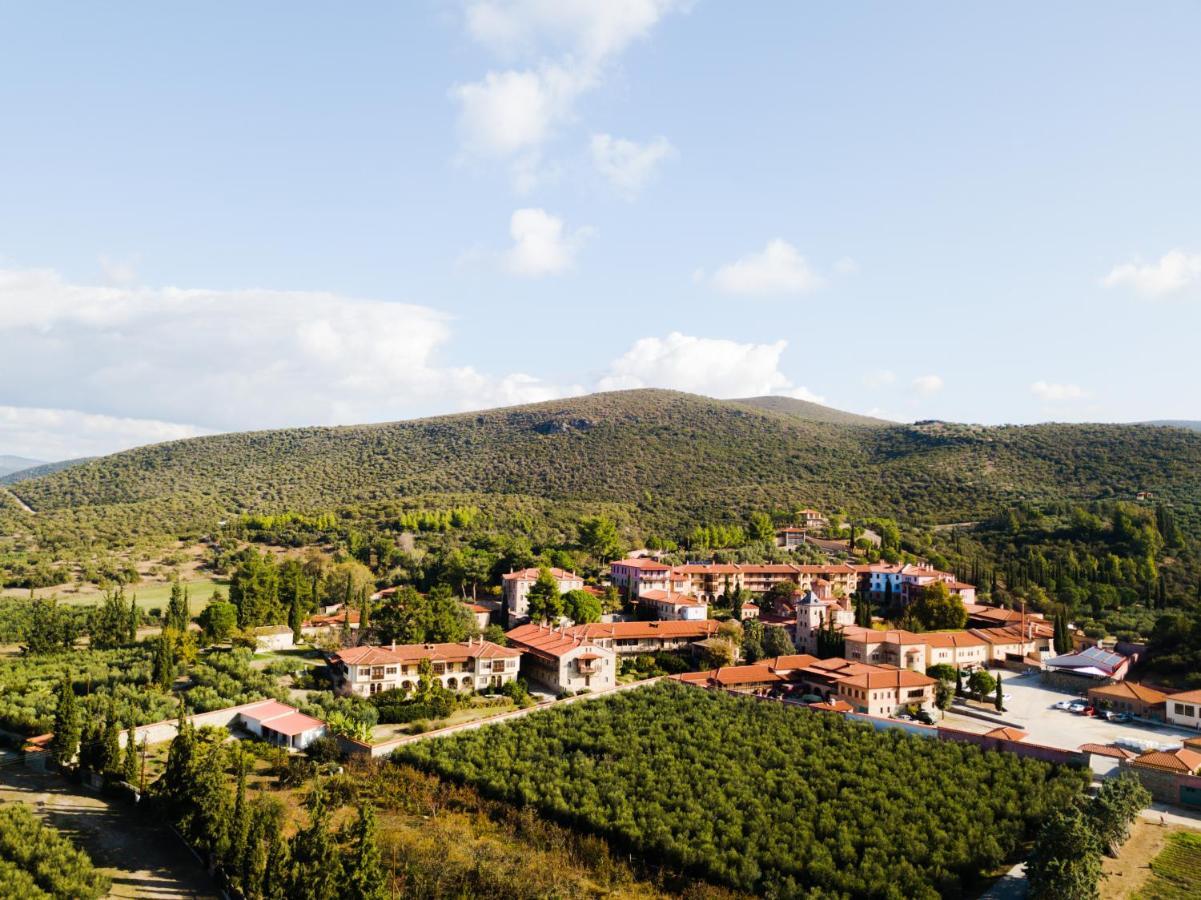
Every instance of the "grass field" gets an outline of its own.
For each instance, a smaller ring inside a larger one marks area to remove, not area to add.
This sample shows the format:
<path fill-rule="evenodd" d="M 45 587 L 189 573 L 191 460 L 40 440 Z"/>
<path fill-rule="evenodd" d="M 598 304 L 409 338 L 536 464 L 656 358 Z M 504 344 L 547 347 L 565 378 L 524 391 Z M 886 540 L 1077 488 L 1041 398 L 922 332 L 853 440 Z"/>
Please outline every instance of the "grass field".
<path fill-rule="evenodd" d="M 148 610 L 156 607 L 165 608 L 171 593 L 171 583 L 155 581 L 138 584 L 126 588 L 127 595 L 136 595 L 139 606 Z M 206 607 L 215 588 L 228 595 L 228 584 L 223 581 L 216 581 L 210 578 L 201 578 L 182 582 L 190 592 L 190 613 L 195 616 Z M 96 605 L 103 597 L 103 593 L 96 586 L 89 585 L 77 593 L 72 590 L 63 590 L 55 594 L 61 603 L 72 605 Z M 0 593 L 0 598 L 27 598 L 30 592 L 22 590 L 5 590 Z"/>
<path fill-rule="evenodd" d="M 1192 900 L 1201 896 L 1201 834 L 1190 832 L 1181 832 L 1170 836 L 1166 847 L 1150 863 L 1152 874 L 1146 885 L 1135 895 L 1139 900 Z"/>

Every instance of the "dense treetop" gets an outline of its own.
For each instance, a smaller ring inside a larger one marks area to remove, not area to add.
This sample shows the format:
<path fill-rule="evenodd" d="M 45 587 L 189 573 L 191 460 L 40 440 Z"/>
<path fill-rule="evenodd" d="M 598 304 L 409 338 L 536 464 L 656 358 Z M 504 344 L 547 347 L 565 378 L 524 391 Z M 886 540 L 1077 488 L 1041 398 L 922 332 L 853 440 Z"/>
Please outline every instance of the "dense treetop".
<path fill-rule="evenodd" d="M 32 532 L 39 544 L 67 543 L 79 536 L 109 545 L 139 535 L 205 532 L 222 518 L 247 513 L 299 512 L 412 497 L 479 495 L 621 505 L 648 528 L 683 530 L 694 522 L 796 503 L 930 522 L 984 518 L 1008 504 L 1030 500 L 1129 497 L 1141 489 L 1192 508 L 1201 496 L 1201 434 L 1167 427 L 1057 424 L 995 427 L 933 423 L 894 425 L 827 421 L 798 409 L 762 409 L 763 401 L 721 401 L 655 389 L 586 396 L 521 407 L 378 425 L 227 434 L 149 446 L 86 462 L 11 487 L 39 515 L 29 516 L 0 501 L 0 533 Z"/>

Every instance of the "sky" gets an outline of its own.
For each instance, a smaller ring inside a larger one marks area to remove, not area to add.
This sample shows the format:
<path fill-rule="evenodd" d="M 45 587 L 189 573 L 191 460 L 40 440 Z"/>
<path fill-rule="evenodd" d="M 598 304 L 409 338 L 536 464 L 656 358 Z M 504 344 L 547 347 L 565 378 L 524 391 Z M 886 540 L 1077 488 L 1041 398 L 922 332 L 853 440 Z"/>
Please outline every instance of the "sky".
<path fill-rule="evenodd" d="M 900 421 L 934 418 L 989 423 L 1201 418 L 1201 5 L 1194 2 L 818 3 L 694 0 L 414 0 L 404 3 L 0 3 L 0 452 L 55 460 L 218 431 L 385 421 L 636 387 L 669 387 L 723 398 L 779 393 Z"/>

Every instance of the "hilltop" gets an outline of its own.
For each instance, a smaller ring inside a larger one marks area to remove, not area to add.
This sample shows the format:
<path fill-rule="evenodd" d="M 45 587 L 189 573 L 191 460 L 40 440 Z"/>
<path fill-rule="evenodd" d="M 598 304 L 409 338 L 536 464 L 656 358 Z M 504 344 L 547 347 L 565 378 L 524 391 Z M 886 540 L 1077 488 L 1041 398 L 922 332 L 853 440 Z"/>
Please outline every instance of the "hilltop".
<path fill-rule="evenodd" d="M 37 466 L 44 465 L 42 461 L 19 456 L 9 455 L 0 455 L 0 477 L 4 476 Z"/>
<path fill-rule="evenodd" d="M 249 512 L 309 511 L 417 497 L 485 495 L 503 502 L 602 503 L 621 505 L 646 528 L 682 529 L 699 520 L 718 521 L 753 510 L 805 504 L 898 516 L 916 522 L 964 521 L 990 515 L 1005 505 L 1024 500 L 1130 497 L 1138 490 L 1153 490 L 1157 498 L 1192 506 L 1201 495 L 1201 434 L 1152 426 L 1057 424 L 991 427 L 947 423 L 889 424 L 782 398 L 753 401 L 721 401 L 672 391 L 638 390 L 585 396 L 517 407 L 376 425 L 291 429 L 209 436 L 149 446 L 87 461 L 9 487 L 39 515 L 21 520 L 58 540 L 113 541 L 113 534 L 178 534 L 211 528 L 219 518 Z"/>
<path fill-rule="evenodd" d="M 762 396 L 729 401 L 760 409 L 785 414 L 807 421 L 839 425 L 885 426 L 897 424 L 886 420 L 843 411 L 812 402 L 790 397 L 776 396 Z"/>

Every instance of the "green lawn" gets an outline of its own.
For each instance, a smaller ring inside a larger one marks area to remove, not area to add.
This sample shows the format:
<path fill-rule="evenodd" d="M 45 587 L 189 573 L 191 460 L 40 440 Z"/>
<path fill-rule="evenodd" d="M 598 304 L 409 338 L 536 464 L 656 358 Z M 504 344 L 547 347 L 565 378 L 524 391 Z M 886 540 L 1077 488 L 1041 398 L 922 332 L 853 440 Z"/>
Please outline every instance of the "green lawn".
<path fill-rule="evenodd" d="M 1187 900 L 1201 896 L 1201 834 L 1181 832 L 1171 836 L 1166 847 L 1151 861 L 1152 877 L 1137 895 L 1140 900 Z"/>
<path fill-rule="evenodd" d="M 150 609 L 156 607 L 165 608 L 171 593 L 171 584 L 162 582 L 154 582 L 130 586 L 126 588 L 127 595 L 135 595 L 139 606 L 145 609 Z M 215 587 L 225 595 L 228 595 L 228 583 L 205 578 L 183 582 L 190 592 L 190 614 L 195 616 L 207 606 Z M 61 603 L 72 605 L 95 605 L 102 599 L 103 593 L 93 586 L 88 586 L 84 591 L 77 593 L 65 590 L 57 595 Z M 10 597 L 25 598 L 29 596 L 29 591 L 7 590 L 0 592 L 0 598 Z"/>

